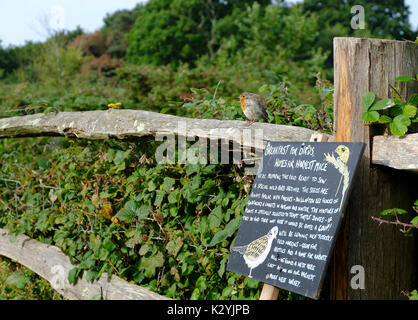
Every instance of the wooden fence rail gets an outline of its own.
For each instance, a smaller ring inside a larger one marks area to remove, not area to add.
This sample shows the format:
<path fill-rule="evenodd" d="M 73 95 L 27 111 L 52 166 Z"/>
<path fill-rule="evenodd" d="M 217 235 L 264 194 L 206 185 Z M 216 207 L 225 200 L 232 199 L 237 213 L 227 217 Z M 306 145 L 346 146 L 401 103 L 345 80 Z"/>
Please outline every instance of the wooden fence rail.
<path fill-rule="evenodd" d="M 46 136 L 62 136 L 92 139 L 137 139 L 143 137 L 151 137 L 168 135 L 183 136 L 187 138 L 227 139 L 244 146 L 254 146 L 246 135 L 256 136 L 258 129 L 261 133 L 262 142 L 271 141 L 308 141 L 315 131 L 300 127 L 262 123 L 255 123 L 250 126 L 244 121 L 234 120 L 199 119 L 181 117 L 140 110 L 126 110 L 109 109 L 103 111 L 65 112 L 38 114 L 0 119 L 0 138 L 13 137 Z M 257 148 L 263 148 L 260 144 Z"/>
<path fill-rule="evenodd" d="M 165 300 L 167 298 L 150 291 L 137 285 L 132 284 L 114 275 L 103 274 L 98 281 L 91 282 L 87 282 L 85 275 L 74 285 L 70 284 L 67 279 L 69 271 L 74 268 L 69 259 L 59 248 L 45 244 L 30 238 L 24 235 L 19 235 L 14 242 L 10 242 L 10 236 L 8 231 L 0 228 L 0 254 L 16 261 L 30 269 L 51 283 L 51 286 L 65 298 L 73 300 L 106 299 L 104 300 Z"/>
<path fill-rule="evenodd" d="M 144 137 L 153 137 L 167 135 L 184 136 L 185 138 L 228 139 L 242 146 L 253 146 L 261 150 L 267 141 L 308 141 L 315 132 L 307 128 L 263 123 L 255 123 L 250 126 L 244 121 L 232 120 L 200 119 L 187 118 L 139 110 L 120 110 L 110 109 L 104 111 L 64 112 L 23 116 L 0 119 L 0 138 L 15 137 L 46 136 L 61 136 L 91 139 L 136 139 Z M 393 136 L 374 136 L 373 145 L 372 163 L 387 166 L 393 168 L 414 171 L 418 171 L 418 134 L 412 134 L 405 138 Z M 261 138 L 260 144 L 254 143 L 254 139 L 259 130 Z M 328 141 L 332 141 L 332 136 L 324 134 Z"/>

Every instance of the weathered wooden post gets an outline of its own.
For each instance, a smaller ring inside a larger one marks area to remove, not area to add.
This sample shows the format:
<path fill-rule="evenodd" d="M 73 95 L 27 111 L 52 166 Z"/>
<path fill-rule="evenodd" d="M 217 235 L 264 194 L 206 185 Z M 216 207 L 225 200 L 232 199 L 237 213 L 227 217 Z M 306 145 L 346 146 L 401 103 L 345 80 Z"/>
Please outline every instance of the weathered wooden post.
<path fill-rule="evenodd" d="M 374 215 L 379 215 L 382 210 L 395 207 L 399 208 L 410 209 L 414 199 L 418 198 L 417 175 L 410 173 L 371 164 L 373 127 L 366 126 L 361 119 L 362 109 L 361 99 L 364 94 L 370 91 L 374 92 L 379 99 L 390 97 L 389 84 L 394 85 L 394 78 L 403 75 L 413 76 L 418 73 L 418 45 L 412 42 L 372 39 L 348 38 L 334 38 L 334 79 L 335 87 L 334 104 L 335 108 L 334 131 L 335 141 L 348 142 L 365 142 L 366 147 L 354 185 L 344 223 L 334 251 L 333 276 L 333 299 L 405 299 L 401 292 L 417 288 L 417 251 L 415 238 L 406 238 L 395 226 L 380 226 L 370 218 Z M 351 268 L 356 265 L 363 266 L 365 273 L 365 289 L 354 289 L 350 286 Z M 416 83 L 402 86 L 402 93 L 407 96 L 416 91 Z"/>

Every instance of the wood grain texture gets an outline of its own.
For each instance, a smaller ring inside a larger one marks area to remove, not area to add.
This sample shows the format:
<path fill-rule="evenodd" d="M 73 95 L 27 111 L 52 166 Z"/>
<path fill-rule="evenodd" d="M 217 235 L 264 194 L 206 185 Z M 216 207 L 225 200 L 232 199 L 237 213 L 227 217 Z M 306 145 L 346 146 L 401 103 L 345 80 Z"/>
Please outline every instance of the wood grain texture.
<path fill-rule="evenodd" d="M 411 42 L 373 39 L 347 38 L 334 38 L 334 71 L 335 91 L 334 95 L 335 117 L 335 141 L 365 142 L 366 146 L 354 183 L 345 220 L 334 250 L 334 257 L 333 297 L 337 299 L 399 299 L 406 298 L 400 293 L 418 287 L 416 274 L 417 268 L 416 245 L 413 239 L 404 237 L 395 227 L 380 226 L 369 218 L 373 215 L 378 215 L 382 210 L 395 207 L 412 210 L 411 207 L 418 194 L 415 174 L 373 165 L 371 160 L 372 150 L 373 127 L 365 126 L 361 118 L 362 111 L 361 96 L 370 91 L 374 92 L 379 99 L 390 97 L 389 83 L 394 85 L 394 80 L 397 76 L 406 75 L 412 76 L 418 73 L 418 45 Z M 352 290 L 349 281 L 354 275 L 350 274 L 350 268 L 355 265 L 362 265 L 365 271 L 365 289 Z M 402 84 L 402 94 L 408 96 L 417 90 L 416 84 Z"/>
<path fill-rule="evenodd" d="M 418 172 L 418 133 L 406 135 L 405 137 L 391 136 L 377 136 L 373 137 L 372 163 L 386 166 L 397 169 Z"/>
<path fill-rule="evenodd" d="M 265 283 L 263 286 L 259 301 L 260 300 L 277 300 L 279 293 L 280 289 L 277 287 Z"/>
<path fill-rule="evenodd" d="M 68 257 L 61 252 L 59 248 L 42 243 L 32 239 L 24 235 L 19 235 L 15 242 L 10 242 L 10 236 L 8 231 L 0 228 L 0 254 L 16 261 L 30 269 L 51 283 L 51 286 L 66 299 L 77 300 L 102 299 L 107 300 L 165 300 L 167 298 L 152 292 L 146 289 L 128 282 L 114 275 L 103 274 L 100 279 L 91 283 L 86 281 L 85 276 L 77 281 L 76 285 L 71 285 L 68 281 L 68 272 L 74 268 Z"/>
<path fill-rule="evenodd" d="M 107 139 L 111 138 L 122 139 L 128 139 L 155 136 L 175 135 L 190 138 L 198 137 L 212 139 L 225 139 L 236 142 L 243 146 L 252 146 L 262 150 L 266 141 L 308 141 L 311 135 L 315 132 L 306 128 L 257 122 L 249 126 L 247 122 L 234 120 L 198 119 L 181 117 L 139 110 L 120 110 L 110 109 L 103 111 L 65 112 L 30 115 L 0 119 L 0 138 L 11 137 L 46 136 L 62 136 L 92 139 Z M 261 144 L 253 144 L 248 136 L 253 139 L 256 135 L 261 136 Z"/>

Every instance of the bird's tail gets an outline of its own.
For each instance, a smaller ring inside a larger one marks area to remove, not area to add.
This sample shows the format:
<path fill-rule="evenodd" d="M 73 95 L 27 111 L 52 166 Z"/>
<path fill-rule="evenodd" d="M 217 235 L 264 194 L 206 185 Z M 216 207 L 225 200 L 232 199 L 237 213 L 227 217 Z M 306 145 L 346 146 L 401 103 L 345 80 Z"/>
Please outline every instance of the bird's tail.
<path fill-rule="evenodd" d="M 241 254 L 245 254 L 247 247 L 248 246 L 240 246 L 238 247 L 233 247 L 232 250 L 233 251 L 239 252 Z"/>

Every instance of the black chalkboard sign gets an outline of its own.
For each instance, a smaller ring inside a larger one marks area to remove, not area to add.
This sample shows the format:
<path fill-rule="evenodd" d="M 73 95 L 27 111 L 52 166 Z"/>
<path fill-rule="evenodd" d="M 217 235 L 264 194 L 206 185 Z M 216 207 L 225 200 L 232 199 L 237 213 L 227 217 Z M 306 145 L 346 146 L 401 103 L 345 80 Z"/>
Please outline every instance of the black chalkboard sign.
<path fill-rule="evenodd" d="M 365 143 L 281 142 L 268 142 L 259 168 L 226 269 L 299 294 L 316 299 L 318 298 L 331 252 L 340 226 L 355 172 L 365 147 Z"/>

